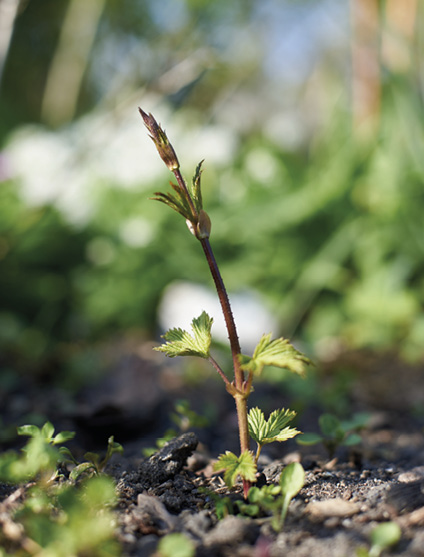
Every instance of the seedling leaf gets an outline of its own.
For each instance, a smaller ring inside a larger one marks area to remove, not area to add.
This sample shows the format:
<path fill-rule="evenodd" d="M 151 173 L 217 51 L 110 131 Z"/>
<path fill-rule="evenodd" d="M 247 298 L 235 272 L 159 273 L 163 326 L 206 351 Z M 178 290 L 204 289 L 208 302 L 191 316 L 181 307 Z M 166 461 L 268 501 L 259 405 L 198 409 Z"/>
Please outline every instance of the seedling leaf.
<path fill-rule="evenodd" d="M 302 488 L 304 484 L 305 477 L 305 473 L 303 468 L 301 464 L 297 462 L 293 462 L 286 467 L 283 471 L 280 478 L 280 484 L 282 492 L 285 496 L 291 499 L 297 495 Z"/>
<path fill-rule="evenodd" d="M 378 557 L 384 549 L 386 549 L 398 543 L 401 537 L 401 530 L 398 524 L 394 522 L 386 522 L 379 525 L 371 531 L 370 538 L 372 546 L 369 553 L 369 557 Z"/>
<path fill-rule="evenodd" d="M 71 480 L 76 481 L 82 478 L 96 476 L 97 472 L 96 466 L 91 462 L 83 462 L 72 469 L 69 476 Z"/>
<path fill-rule="evenodd" d="M 207 359 L 209 356 L 211 341 L 211 330 L 213 319 L 205 311 L 198 318 L 194 318 L 191 325 L 193 336 L 189 333 L 179 328 L 175 328 L 168 331 L 163 337 L 167 342 L 158 347 L 155 347 L 155 350 L 165 353 L 168 357 L 185 356 L 196 356 Z"/>
<path fill-rule="evenodd" d="M 214 466 L 215 471 L 224 470 L 224 480 L 228 487 L 232 487 L 234 484 L 238 476 L 245 480 L 252 482 L 256 482 L 256 470 L 257 470 L 252 453 L 249 451 L 245 451 L 237 457 L 234 453 L 227 451 L 220 456 Z"/>
<path fill-rule="evenodd" d="M 305 476 L 304 470 L 301 464 L 297 462 L 293 462 L 284 469 L 280 477 L 280 484 L 283 498 L 283 502 L 280 520 L 278 526 L 281 527 L 284 523 L 290 502 L 302 488 L 304 484 Z"/>
<path fill-rule="evenodd" d="M 332 414 L 326 414 L 321 415 L 319 419 L 319 425 L 322 432 L 324 436 L 331 438 L 338 438 L 342 439 L 344 436 L 344 432 L 342 428 L 342 424 L 338 418 Z"/>
<path fill-rule="evenodd" d="M 64 432 L 59 432 L 52 440 L 52 444 L 55 445 L 61 444 L 66 442 L 74 438 L 75 436 L 75 432 L 69 431 L 62 431 Z"/>
<path fill-rule="evenodd" d="M 257 406 L 249 411 L 248 420 L 249 434 L 254 441 L 260 445 L 267 444 L 276 441 L 281 442 L 293 437 L 300 433 L 296 428 L 285 427 L 291 422 L 296 415 L 296 412 L 284 409 L 275 410 L 270 415 L 269 419 L 266 421 L 263 413 Z"/>
<path fill-rule="evenodd" d="M 347 436 L 344 440 L 342 444 L 344 446 L 348 447 L 356 445 L 360 443 L 361 443 L 362 439 L 360 435 L 356 433 L 352 433 Z"/>
<path fill-rule="evenodd" d="M 193 542 L 188 537 L 181 533 L 172 533 L 163 537 L 160 541 L 158 546 L 159 556 L 162 557 L 194 557 L 195 553 L 195 547 Z"/>
<path fill-rule="evenodd" d="M 252 372 L 259 376 L 265 366 L 273 366 L 287 369 L 293 372 L 303 376 L 305 372 L 305 365 L 312 363 L 309 359 L 293 347 L 287 339 L 281 338 L 271 340 L 271 333 L 262 336 L 262 337 L 255 349 L 254 353 L 252 357 L 240 355 L 241 368 L 245 371 Z"/>
<path fill-rule="evenodd" d="M 33 425 L 25 425 L 18 427 L 17 430 L 18 435 L 25 436 L 35 437 L 40 434 L 40 430 L 37 426 Z"/>
<path fill-rule="evenodd" d="M 54 432 L 55 428 L 51 422 L 46 422 L 43 426 L 41 430 L 41 436 L 45 439 L 49 441 L 52 439 Z"/>
<path fill-rule="evenodd" d="M 315 433 L 303 433 L 296 441 L 297 443 L 301 445 L 307 446 L 312 445 L 323 442 L 324 438 L 320 435 Z"/>

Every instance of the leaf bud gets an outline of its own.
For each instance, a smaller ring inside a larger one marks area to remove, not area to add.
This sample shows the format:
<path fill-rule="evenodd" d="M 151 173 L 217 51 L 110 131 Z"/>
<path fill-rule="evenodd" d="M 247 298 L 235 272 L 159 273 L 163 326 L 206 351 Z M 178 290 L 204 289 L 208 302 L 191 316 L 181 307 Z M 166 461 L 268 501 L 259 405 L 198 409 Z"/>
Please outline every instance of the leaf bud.
<path fill-rule="evenodd" d="M 199 240 L 209 238 L 211 230 L 211 222 L 210 218 L 206 212 L 202 209 L 199 213 L 198 218 L 197 229 L 197 233 L 196 235 Z"/>
<path fill-rule="evenodd" d="M 139 109 L 140 115 L 142 116 L 144 123 L 150 134 L 151 139 L 153 140 L 160 156 L 170 171 L 174 171 L 180 167 L 177 156 L 165 133 L 155 119 L 151 113 L 147 114 L 140 107 Z"/>

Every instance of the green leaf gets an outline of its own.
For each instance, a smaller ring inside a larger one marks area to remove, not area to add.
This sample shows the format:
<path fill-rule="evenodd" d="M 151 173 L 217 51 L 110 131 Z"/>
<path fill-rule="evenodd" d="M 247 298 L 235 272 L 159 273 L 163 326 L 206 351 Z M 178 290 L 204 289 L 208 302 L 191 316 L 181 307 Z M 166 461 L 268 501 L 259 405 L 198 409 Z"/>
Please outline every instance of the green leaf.
<path fill-rule="evenodd" d="M 100 459 L 100 455 L 96 453 L 92 452 L 85 452 L 84 457 L 88 462 L 89 463 L 96 468 L 96 471 L 99 471 Z"/>
<path fill-rule="evenodd" d="M 351 433 L 353 434 L 350 434 L 343 440 L 342 445 L 347 447 L 356 445 L 362 442 L 362 439 L 360 435 L 356 433 Z"/>
<path fill-rule="evenodd" d="M 274 527 L 279 528 L 284 524 L 290 502 L 303 487 L 305 478 L 305 473 L 301 464 L 297 462 L 293 462 L 284 469 L 280 477 L 280 483 L 283 499 L 280 521 L 274 520 Z"/>
<path fill-rule="evenodd" d="M 295 441 L 300 445 L 308 446 L 323 442 L 324 438 L 320 435 L 315 433 L 304 433 Z"/>
<path fill-rule="evenodd" d="M 43 426 L 41 430 L 41 436 L 45 439 L 50 441 L 52 439 L 54 432 L 55 428 L 51 422 L 46 422 Z"/>
<path fill-rule="evenodd" d="M 35 437 L 39 435 L 40 435 L 40 430 L 37 426 L 33 425 L 24 425 L 19 427 L 18 426 L 17 431 L 18 435 L 25 436 Z"/>
<path fill-rule="evenodd" d="M 283 495 L 291 499 L 297 495 L 302 488 L 304 484 L 305 478 L 305 473 L 303 468 L 301 464 L 297 462 L 293 462 L 286 466 L 281 475 L 280 480 L 280 484 Z"/>
<path fill-rule="evenodd" d="M 83 477 L 91 477 L 97 474 L 97 470 L 94 464 L 90 462 L 83 462 L 72 469 L 72 470 L 69 476 L 71 480 L 76 481 Z"/>
<path fill-rule="evenodd" d="M 192 325 L 193 336 L 186 331 L 179 328 L 169 330 L 163 337 L 167 342 L 160 346 L 154 349 L 165 353 L 168 357 L 185 356 L 196 356 L 207 359 L 209 356 L 211 341 L 211 330 L 213 319 L 205 311 L 197 318 L 193 318 Z"/>
<path fill-rule="evenodd" d="M 232 487 L 234 484 L 238 476 L 245 480 L 252 482 L 256 482 L 256 474 L 257 468 L 252 453 L 249 451 L 244 451 L 238 458 L 233 452 L 227 451 L 222 456 L 221 454 L 214 466 L 215 471 L 224 470 L 224 481 L 228 487 Z"/>
<path fill-rule="evenodd" d="M 340 421 L 337 417 L 332 414 L 326 414 L 322 414 L 319 418 L 319 425 L 321 430 L 324 435 L 330 438 L 343 438 L 344 434 Z"/>
<path fill-rule="evenodd" d="M 195 173 L 192 180 L 192 198 L 195 205 L 197 211 L 200 212 L 203 208 L 201 189 L 200 181 L 201 183 L 202 166 L 204 159 L 197 165 Z"/>
<path fill-rule="evenodd" d="M 271 414 L 268 420 L 265 420 L 263 412 L 258 407 L 250 409 L 248 416 L 248 420 L 249 434 L 254 441 L 260 445 L 262 445 L 276 441 L 281 442 L 294 437 L 300 433 L 296 428 L 285 427 L 291 422 L 296 415 L 296 412 L 284 409 L 275 410 Z"/>
<path fill-rule="evenodd" d="M 59 432 L 52 440 L 52 444 L 55 445 L 61 444 L 66 442 L 74 438 L 75 436 L 75 432 L 69 431 L 62 431 L 64 432 Z"/>
<path fill-rule="evenodd" d="M 63 446 L 59 448 L 59 451 L 60 455 L 64 456 L 66 459 L 76 465 L 78 465 L 78 462 L 73 455 L 69 448 Z"/>
<path fill-rule="evenodd" d="M 398 524 L 394 522 L 387 522 L 379 525 L 371 531 L 370 538 L 372 546 L 369 555 L 372 557 L 376 557 L 380 555 L 383 550 L 398 543 L 401 537 L 401 530 Z"/>
<path fill-rule="evenodd" d="M 274 366 L 287 369 L 300 375 L 304 375 L 305 371 L 305 365 L 312 363 L 309 359 L 293 347 L 287 339 L 279 338 L 271 341 L 271 333 L 263 335 L 256 348 L 252 357 L 241 355 L 239 357 L 241 368 L 245 371 L 252 372 L 257 375 L 260 375 L 264 366 Z"/>
<path fill-rule="evenodd" d="M 281 492 L 281 486 L 279 485 L 269 484 L 271 485 L 264 485 L 261 489 L 254 486 L 250 488 L 248 496 L 248 500 L 252 503 L 258 504 L 259 505 L 266 510 L 273 509 L 279 504 L 276 498 Z"/>
<path fill-rule="evenodd" d="M 188 537 L 181 533 L 172 533 L 163 537 L 158 544 L 158 555 L 161 557 L 194 557 L 196 551 L 194 544 Z"/>

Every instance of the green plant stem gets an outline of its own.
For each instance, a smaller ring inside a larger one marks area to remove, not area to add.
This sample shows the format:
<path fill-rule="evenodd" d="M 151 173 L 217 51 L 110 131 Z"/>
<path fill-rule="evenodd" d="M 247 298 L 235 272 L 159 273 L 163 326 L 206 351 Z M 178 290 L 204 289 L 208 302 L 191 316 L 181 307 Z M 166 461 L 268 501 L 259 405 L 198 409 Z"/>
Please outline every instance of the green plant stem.
<path fill-rule="evenodd" d="M 235 387 L 242 393 L 244 378 L 244 374 L 240 367 L 238 356 L 241 352 L 238 336 L 228 296 L 226 289 L 224 284 L 214 255 L 208 238 L 200 240 L 214 281 L 222 309 L 228 333 L 232 355 L 234 371 L 234 377 Z"/>
<path fill-rule="evenodd" d="M 226 289 L 208 238 L 200 240 L 214 281 L 222 309 L 228 333 L 232 355 L 234 371 L 234 385 L 237 391 L 234 395 L 238 419 L 240 446 L 241 453 L 249 450 L 249 437 L 248 424 L 247 399 L 250 389 L 246 391 L 246 387 L 244 373 L 240 366 L 239 356 L 241 351 L 235 323 Z M 247 481 L 243 479 L 243 488 L 245 499 L 251 484 Z"/>
<path fill-rule="evenodd" d="M 209 355 L 208 360 L 216 370 L 219 374 L 223 380 L 226 385 L 228 385 L 231 383 L 230 382 L 219 365 L 213 357 Z"/>

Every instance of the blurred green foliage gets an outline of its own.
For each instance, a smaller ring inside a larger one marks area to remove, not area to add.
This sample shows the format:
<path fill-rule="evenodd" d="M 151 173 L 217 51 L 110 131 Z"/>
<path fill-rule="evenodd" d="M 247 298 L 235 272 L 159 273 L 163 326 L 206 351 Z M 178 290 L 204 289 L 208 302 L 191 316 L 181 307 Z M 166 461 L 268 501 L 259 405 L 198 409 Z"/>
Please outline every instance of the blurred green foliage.
<path fill-rule="evenodd" d="M 93 168 L 107 145 L 121 136 L 111 168 L 118 166 L 122 152 L 144 170 L 157 155 L 142 144 L 143 130 L 139 121 L 139 135 L 128 136 L 117 127 L 106 128 L 123 116 L 117 108 L 123 96 L 135 122 L 139 117 L 135 108 L 146 99 L 145 110 L 168 112 L 170 122 L 162 121 L 178 154 L 186 177 L 190 179 L 200 158 L 206 159 L 203 177 L 205 206 L 212 219 L 211 241 L 230 292 L 249 287 L 261 293 L 278 316 L 283 336 L 298 336 L 320 356 L 326 357 L 336 342 L 349 346 L 396 350 L 410 358 L 422 357 L 424 285 L 424 238 L 422 231 L 424 164 L 424 130 L 422 86 L 413 71 L 405 75 L 385 74 L 382 83 L 380 126 L 374 137 L 363 140 L 352 129 L 350 110 L 335 98 L 339 91 L 334 86 L 337 64 L 329 78 L 325 70 L 316 94 L 325 92 L 326 103 L 316 104 L 324 111 L 309 137 L 292 147 L 280 143 L 266 130 L 280 119 L 282 85 L 265 74 L 266 50 L 242 48 L 253 36 L 264 49 L 264 36 L 255 2 L 204 2 L 187 0 L 167 10 L 154 2 L 138 2 L 123 9 L 114 2 L 104 2 L 71 126 L 59 128 L 52 140 L 62 144 L 66 136 L 73 169 L 88 174 L 91 218 L 71 224 L 60 202 L 28 203 L 21 168 L 9 173 L 0 159 L 0 345 L 6 361 L 24 370 L 55 369 L 66 361 L 71 374 L 96 366 L 85 347 L 94 340 L 135 328 L 153 336 L 157 329 L 156 310 L 163 288 L 174 279 L 211 283 L 200 250 L 177 216 L 148 201 L 148 197 L 166 186 L 167 172 L 139 178 L 129 187 L 100 162 L 104 174 L 100 177 Z M 18 16 L 2 83 L 1 134 L 7 164 L 9 145 L 17 141 L 13 133 L 22 123 L 39 122 L 43 127 L 32 129 L 34 147 L 45 129 L 40 113 L 45 79 L 58 43 L 66 3 L 31 3 Z M 293 104 L 293 110 L 310 109 L 306 93 Z M 196 151 L 202 134 L 213 134 L 200 155 Z M 28 35 L 34 47 L 30 64 L 24 55 Z M 232 141 L 227 144 L 216 131 L 227 131 Z M 30 92 L 27 85 L 33 74 L 25 70 L 38 73 Z M 45 170 L 25 167 L 26 176 Z M 61 188 L 72 191 L 72 175 Z M 90 128 L 91 114 L 96 114 L 96 124 Z M 95 142 L 86 148 L 88 136 Z"/>

